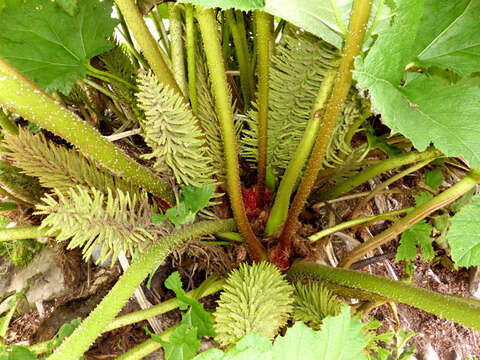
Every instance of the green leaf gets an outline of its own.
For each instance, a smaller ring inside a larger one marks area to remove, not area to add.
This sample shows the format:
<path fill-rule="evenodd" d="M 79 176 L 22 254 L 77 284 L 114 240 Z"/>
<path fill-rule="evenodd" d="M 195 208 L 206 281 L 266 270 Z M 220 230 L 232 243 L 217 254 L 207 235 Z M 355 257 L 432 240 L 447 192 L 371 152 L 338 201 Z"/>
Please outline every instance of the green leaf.
<path fill-rule="evenodd" d="M 443 174 L 441 168 L 437 168 L 433 170 L 427 170 L 424 175 L 424 179 L 427 186 L 431 187 L 433 190 L 437 190 L 439 188 L 443 181 Z"/>
<path fill-rule="evenodd" d="M 178 271 L 174 271 L 176 272 L 171 273 L 165 281 L 164 284 L 167 289 L 174 291 L 175 294 L 179 303 L 179 308 L 182 310 L 186 310 L 188 305 L 182 302 L 177 298 L 186 294 L 182 287 L 183 285 Z"/>
<path fill-rule="evenodd" d="M 293 327 L 289 329 L 287 335 L 283 337 L 279 336 L 275 341 L 273 349 L 273 359 L 297 359 L 312 360 L 321 358 L 322 359 L 331 359 L 331 357 L 324 357 L 319 354 L 321 353 L 317 353 L 320 349 L 321 345 L 319 344 L 320 340 L 319 332 L 316 332 L 300 321 L 295 323 Z M 334 343 L 332 347 L 336 347 Z M 303 356 L 299 356 L 302 354 L 303 352 Z M 327 354 L 323 353 L 324 356 Z"/>
<path fill-rule="evenodd" d="M 417 207 L 425 203 L 431 199 L 433 198 L 433 196 L 430 192 L 426 191 L 422 191 L 417 194 L 415 194 L 413 195 L 415 202 L 416 207 Z"/>
<path fill-rule="evenodd" d="M 160 214 L 157 213 L 153 214 L 151 219 L 152 223 L 157 224 L 162 224 L 167 218 L 168 217 L 164 214 Z"/>
<path fill-rule="evenodd" d="M 195 213 L 190 212 L 186 207 L 184 202 L 180 202 L 178 205 L 170 208 L 165 212 L 166 217 L 170 220 L 170 222 L 176 226 L 185 224 L 193 222 L 195 218 Z"/>
<path fill-rule="evenodd" d="M 181 198 L 185 204 L 186 209 L 192 212 L 192 213 L 196 213 L 206 207 L 209 203 L 214 194 L 215 186 L 211 185 L 205 185 L 200 188 L 189 185 L 182 187 Z"/>
<path fill-rule="evenodd" d="M 0 16 L 0 55 L 8 61 L 25 75 L 47 91 L 52 92 L 59 90 L 65 94 L 69 93 L 76 80 L 85 77 L 87 64 L 91 58 L 109 50 L 114 46 L 109 39 L 118 21 L 110 17 L 112 10 L 112 0 L 83 0 L 78 2 L 78 10 L 73 17 L 51 1 L 37 0 L 6 0 L 7 5 Z"/>
<path fill-rule="evenodd" d="M 217 349 L 212 349 L 197 356 L 194 360 L 219 360 L 223 359 L 227 360 L 249 360 L 254 359 L 271 360 L 272 356 L 271 351 L 272 347 L 272 343 L 265 337 L 256 333 L 252 333 L 246 335 L 236 343 L 235 347 L 230 350 L 225 354 L 221 351 Z"/>
<path fill-rule="evenodd" d="M 185 295 L 185 292 L 182 288 L 182 284 L 178 270 L 169 276 L 164 283 L 165 287 L 175 292 L 178 303 L 181 310 L 186 310 L 189 305 L 190 307 L 189 311 L 185 314 L 182 315 L 182 322 L 190 327 L 195 327 L 198 331 L 198 336 L 200 338 L 206 335 L 214 337 L 216 334 L 209 314 L 198 301 Z"/>
<path fill-rule="evenodd" d="M 393 25 L 380 35 L 377 41 L 368 54 L 364 61 L 359 57 L 356 62 L 356 75 L 359 82 L 364 83 L 370 83 L 372 80 L 371 76 L 380 79 L 396 86 L 401 82 L 405 66 L 410 60 L 412 56 L 412 49 L 417 31 L 423 11 L 423 2 L 416 0 L 398 0 L 397 5 L 396 14 Z M 359 85 L 360 89 L 365 86 Z"/>
<path fill-rule="evenodd" d="M 414 41 L 422 13 L 421 1 L 413 0 L 399 0 L 395 18 L 392 27 L 381 35 L 364 60 L 360 57 L 356 59 L 354 76 L 357 81 L 357 88 L 369 90 L 374 110 L 382 115 L 382 121 L 395 132 L 399 132 L 409 138 L 418 150 L 424 150 L 432 143 L 446 155 L 452 157 L 462 155 L 469 161 L 472 167 L 480 167 L 480 124 L 471 120 L 480 117 L 480 89 L 471 85 L 451 85 L 439 83 L 423 74 L 410 73 L 404 86 L 400 86 L 405 68 L 414 55 Z"/>
<path fill-rule="evenodd" d="M 75 14 L 78 10 L 78 5 L 77 0 L 55 0 L 58 5 L 64 9 L 70 16 L 74 16 Z"/>
<path fill-rule="evenodd" d="M 319 37 L 336 47 L 340 49 L 343 47 L 343 32 L 337 21 L 331 0 L 318 0 L 314 1 L 308 0 L 298 0 L 294 1 L 288 0 L 266 0 L 265 11 L 282 18 L 297 26 L 302 28 Z M 352 7 L 353 0 L 334 1 L 337 6 L 339 15 L 346 29 L 348 29 L 350 14 Z M 374 35 L 382 32 L 388 25 L 390 17 L 390 8 L 383 3 L 377 23 L 372 33 Z M 369 24 L 370 27 L 378 9 L 379 1 L 375 0 L 373 4 Z"/>
<path fill-rule="evenodd" d="M 432 244 L 432 239 L 430 236 L 432 232 L 432 226 L 424 221 L 422 221 L 417 223 L 405 231 L 403 233 L 400 241 L 400 245 L 397 249 L 395 260 L 395 262 L 406 260 L 412 261 L 415 260 L 417 253 L 416 245 L 419 245 L 425 261 L 433 260 L 434 254 L 434 250 Z"/>
<path fill-rule="evenodd" d="M 15 345 L 12 345 L 7 348 L 3 347 L 0 348 L 0 360 L 36 360 L 37 358 L 36 354 L 30 351 L 27 347 Z"/>
<path fill-rule="evenodd" d="M 161 343 L 163 347 L 164 351 L 165 360 L 189 360 L 194 358 L 201 345 L 197 335 L 197 328 L 191 328 L 184 324 L 179 325 L 171 335 L 169 341 L 155 340 L 155 338 L 152 334 L 152 339 Z"/>
<path fill-rule="evenodd" d="M 52 346 L 53 344 L 53 350 L 57 348 L 61 345 L 65 338 L 66 338 L 72 334 L 75 329 L 79 326 L 82 320 L 79 316 L 78 318 L 74 319 L 71 321 L 62 325 L 53 339 Z"/>
<path fill-rule="evenodd" d="M 215 185 L 205 185 L 201 188 L 188 185 L 182 187 L 181 199 L 178 205 L 167 210 L 164 215 L 160 214 L 154 214 L 152 217 L 152 222 L 158 224 L 163 223 L 165 219 L 167 219 L 176 226 L 192 223 L 195 219 L 196 213 L 206 207 L 209 203 L 214 194 L 215 189 Z"/>
<path fill-rule="evenodd" d="M 368 343 L 362 331 L 362 324 L 356 319 L 351 316 L 349 306 L 345 305 L 338 316 L 332 317 L 327 317 L 324 321 L 322 329 L 318 334 L 318 339 L 315 343 L 315 345 L 311 347 L 312 353 L 316 354 L 315 359 L 332 360 L 356 360 L 367 359 L 363 350 Z M 303 358 L 301 351 L 298 358 Z M 289 359 L 288 357 L 283 359 Z"/>
<path fill-rule="evenodd" d="M 476 0 L 425 0 L 425 10 L 416 39 L 416 48 L 417 60 L 420 65 L 429 66 L 435 65 L 455 71 L 464 76 L 480 71 L 480 43 L 477 38 L 480 31 L 480 2 Z"/>
<path fill-rule="evenodd" d="M 480 196 L 478 195 L 474 197 L 474 202 L 463 207 L 456 215 L 451 218 L 451 224 L 450 229 L 447 235 L 447 239 L 451 248 L 451 254 L 456 266 L 471 267 L 469 266 L 480 265 Z"/>

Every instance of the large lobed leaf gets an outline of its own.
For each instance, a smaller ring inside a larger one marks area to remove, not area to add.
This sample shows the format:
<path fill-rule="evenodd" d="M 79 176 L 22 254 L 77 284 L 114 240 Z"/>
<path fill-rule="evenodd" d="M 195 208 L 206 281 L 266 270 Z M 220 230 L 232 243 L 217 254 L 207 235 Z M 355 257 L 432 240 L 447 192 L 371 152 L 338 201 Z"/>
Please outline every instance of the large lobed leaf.
<path fill-rule="evenodd" d="M 423 74 L 408 73 L 402 86 L 405 67 L 415 56 L 415 40 L 417 32 L 420 27 L 423 10 L 422 2 L 415 0 L 399 0 L 393 25 L 381 35 L 364 60 L 357 57 L 354 75 L 358 88 L 369 90 L 374 110 L 382 115 L 382 121 L 391 128 L 393 132 L 399 132 L 409 138 L 417 149 L 424 151 L 432 141 L 436 147 L 448 156 L 456 156 L 463 155 L 473 167 L 480 167 L 480 124 L 472 119 L 480 118 L 480 92 L 478 87 L 466 84 L 449 85 L 437 82 Z"/>
<path fill-rule="evenodd" d="M 451 249 L 452 258 L 457 266 L 471 267 L 470 266 L 480 265 L 480 196 L 477 195 L 471 204 L 464 206 L 451 220 L 451 226 L 447 235 L 447 239 Z"/>
<path fill-rule="evenodd" d="M 117 21 L 110 17 L 112 10 L 113 0 L 85 0 L 79 1 L 77 10 L 71 9 L 73 16 L 69 15 L 66 11 L 52 1 L 36 0 L 6 0 L 7 5 L 0 16 L 0 55 L 8 61 L 25 75 L 47 91 L 52 92 L 59 90 L 65 94 L 69 93 L 77 78 L 85 77 L 86 69 L 90 59 L 109 50 L 113 47 L 113 43 L 108 39 L 112 34 Z M 61 1 L 62 4 L 72 5 L 72 1 Z"/>
<path fill-rule="evenodd" d="M 436 65 L 442 68 L 448 68 L 455 71 L 464 76 L 480 71 L 480 42 L 479 38 L 480 30 L 480 2 L 476 0 L 425 0 L 425 9 L 420 28 L 415 41 L 416 45 L 417 62 L 424 66 Z"/>

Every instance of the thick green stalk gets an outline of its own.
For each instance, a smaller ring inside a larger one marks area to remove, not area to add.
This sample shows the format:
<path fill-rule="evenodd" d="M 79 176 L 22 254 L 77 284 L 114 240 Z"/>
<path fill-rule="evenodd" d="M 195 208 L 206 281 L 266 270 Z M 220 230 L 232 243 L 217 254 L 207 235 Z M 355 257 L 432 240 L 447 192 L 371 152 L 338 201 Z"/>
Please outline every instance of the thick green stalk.
<path fill-rule="evenodd" d="M 257 9 L 255 18 L 256 24 L 257 60 L 258 92 L 257 98 L 258 114 L 258 160 L 257 167 L 258 169 L 257 182 L 260 206 L 263 207 L 265 196 L 267 157 L 267 141 L 269 94 L 269 81 L 270 51 L 271 31 L 273 20 L 273 16 Z"/>
<path fill-rule="evenodd" d="M 273 262 L 282 267 L 288 266 L 292 243 L 293 236 L 296 230 L 298 218 L 304 207 L 313 187 L 319 171 L 321 169 L 337 120 L 341 113 L 344 102 L 348 94 L 352 81 L 352 70 L 355 57 L 360 54 L 369 17 L 373 1 L 355 0 L 353 4 L 347 36 L 335 83 L 331 95 L 324 113 L 322 124 L 317 137 L 303 180 L 300 185 L 291 207 L 281 236 L 279 245 L 274 252 L 272 258 Z"/>
<path fill-rule="evenodd" d="M 247 218 L 243 201 L 239 172 L 239 163 L 237 149 L 237 145 L 230 94 L 226 78 L 224 61 L 218 35 L 217 26 L 215 15 L 212 9 L 204 9 L 197 6 L 196 13 L 202 35 L 212 86 L 215 102 L 216 110 L 220 123 L 224 148 L 226 169 L 227 191 L 230 198 L 231 206 L 239 231 L 246 241 L 249 247 L 252 257 L 256 261 L 261 261 L 265 256 L 265 251 L 262 245 L 253 232 Z"/>
<path fill-rule="evenodd" d="M 240 71 L 240 82 L 246 111 L 248 109 L 254 93 L 255 92 L 253 75 L 249 57 L 249 53 L 248 49 L 245 45 L 246 43 L 246 39 L 242 38 L 240 27 L 235 18 L 233 10 L 231 9 L 225 11 L 226 22 L 230 28 L 235 48 L 235 51 L 239 65 Z"/>
<path fill-rule="evenodd" d="M 120 278 L 112 289 L 97 307 L 63 343 L 48 359 L 51 360 L 65 360 L 78 359 L 89 347 L 122 308 L 145 277 L 157 268 L 171 252 L 188 241 L 199 237 L 203 235 L 219 232 L 232 231 L 235 227 L 233 220 L 218 220 L 216 221 L 206 221 L 197 223 L 185 229 L 179 230 L 159 240 L 134 261 L 128 269 Z"/>
<path fill-rule="evenodd" d="M 265 232 L 268 237 L 276 231 L 282 230 L 281 226 L 286 220 L 290 203 L 291 196 L 300 178 L 308 158 L 312 150 L 320 127 L 322 123 L 321 119 L 324 108 L 329 98 L 336 75 L 337 69 L 331 69 L 325 76 L 315 102 L 311 116 L 307 124 L 301 140 L 292 159 L 290 161 L 281 181 L 276 195 L 275 200 L 266 225 Z"/>
<path fill-rule="evenodd" d="M 341 260 L 338 266 L 346 268 L 350 267 L 350 265 L 359 260 L 370 251 L 386 243 L 435 211 L 449 204 L 465 194 L 480 182 L 480 170 L 472 170 L 469 174 L 458 183 L 421 205 L 391 226 L 391 227 L 360 245 L 347 254 L 347 256 Z"/>
<path fill-rule="evenodd" d="M 300 261 L 294 263 L 288 272 L 287 277 L 296 280 L 300 278 L 306 277 L 355 289 L 363 290 L 395 301 L 407 304 L 445 318 L 476 330 L 480 330 L 480 301 L 471 299 L 466 299 L 450 295 L 445 295 L 419 288 L 401 281 L 397 281 L 361 272 L 350 270 L 330 267 L 308 262 Z"/>
<path fill-rule="evenodd" d="M 410 152 L 388 159 L 382 161 L 366 169 L 335 187 L 320 193 L 314 195 L 313 199 L 317 201 L 322 201 L 331 199 L 339 196 L 352 190 L 376 176 L 388 171 L 414 162 L 425 161 L 430 159 L 432 160 L 442 155 L 439 151 L 432 147 L 421 153 L 417 152 Z"/>
<path fill-rule="evenodd" d="M 373 216 L 350 220 L 320 231 L 308 237 L 308 239 L 312 242 L 318 241 L 324 237 L 345 229 L 368 223 L 372 224 L 375 222 L 382 220 L 392 219 L 396 216 L 403 214 L 414 209 L 413 207 L 410 207 L 389 212 Z"/>
<path fill-rule="evenodd" d="M 78 147 L 83 153 L 114 173 L 123 177 L 158 196 L 170 203 L 174 203 L 174 197 L 170 185 L 164 182 L 156 176 L 147 168 L 137 163 L 104 137 L 95 129 L 69 110 L 57 104 L 57 102 L 31 82 L 4 60 L 0 58 L 0 76 L 3 80 L 0 84 L 0 102 L 10 109 L 24 118 L 30 120 L 49 131 Z"/>
<path fill-rule="evenodd" d="M 193 5 L 189 4 L 185 4 L 185 10 L 186 42 L 187 54 L 188 76 L 188 83 L 189 97 L 193 113 L 196 117 L 198 113 L 198 104 L 196 86 L 196 70 L 195 47 L 195 31 L 194 22 Z"/>
<path fill-rule="evenodd" d="M 167 85 L 183 97 L 182 93 L 170 70 L 164 61 L 159 49 L 157 43 L 151 34 L 134 0 L 114 0 L 120 10 L 128 26 L 132 32 L 136 40 L 143 52 L 150 66 L 157 77 L 164 85 Z"/>
<path fill-rule="evenodd" d="M 185 59 L 183 39 L 183 25 L 181 16 L 180 7 L 174 3 L 168 3 L 171 46 L 172 69 L 176 81 L 184 96 L 188 95 L 187 88 L 187 82 L 185 64 Z"/>
<path fill-rule="evenodd" d="M 44 232 L 39 230 L 39 226 L 27 225 L 25 226 L 19 226 L 11 228 L 1 229 L 0 232 L 0 242 L 19 240 L 32 239 L 37 239 L 44 236 Z"/>

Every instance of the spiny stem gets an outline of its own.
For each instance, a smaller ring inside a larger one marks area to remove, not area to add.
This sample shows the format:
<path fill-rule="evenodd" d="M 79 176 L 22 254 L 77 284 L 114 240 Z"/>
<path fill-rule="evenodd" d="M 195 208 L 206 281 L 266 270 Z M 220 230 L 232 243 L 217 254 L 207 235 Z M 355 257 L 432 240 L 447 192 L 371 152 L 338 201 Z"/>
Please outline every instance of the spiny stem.
<path fill-rule="evenodd" d="M 298 218 L 304 207 L 312 189 L 328 148 L 329 143 L 334 131 L 337 120 L 341 113 L 343 105 L 351 85 L 352 79 L 352 71 L 354 59 L 361 51 L 362 46 L 367 24 L 372 6 L 372 1 L 360 0 L 355 0 L 353 4 L 349 28 L 346 39 L 343 54 L 333 89 L 323 117 L 323 121 L 302 182 L 295 197 L 290 210 L 281 236 L 279 245 L 274 256 L 278 257 L 278 261 L 286 265 L 291 251 L 292 241 L 296 228 Z"/>
<path fill-rule="evenodd" d="M 20 240 L 31 239 L 37 239 L 43 236 L 44 232 L 39 230 L 39 226 L 27 225 L 23 226 L 18 226 L 11 228 L 0 229 L 0 242 Z"/>
<path fill-rule="evenodd" d="M 185 12 L 186 40 L 187 55 L 188 75 L 188 81 L 189 97 L 193 113 L 196 117 L 198 113 L 198 104 L 196 86 L 196 70 L 195 47 L 195 31 L 194 22 L 193 5 L 189 4 L 186 4 Z"/>
<path fill-rule="evenodd" d="M 259 207 L 262 208 L 265 200 L 265 195 L 267 151 L 267 139 L 269 95 L 269 74 L 271 30 L 273 21 L 273 17 L 265 12 L 257 10 L 255 18 L 256 24 L 257 58 L 258 94 L 258 162 L 257 166 L 258 170 L 257 181 L 258 191 Z"/>
<path fill-rule="evenodd" d="M 147 65 L 145 60 L 141 54 L 139 54 L 135 47 L 134 43 L 127 25 L 123 16 L 120 10 L 116 4 L 115 5 L 116 13 L 117 13 L 122 31 L 121 32 L 126 42 L 127 46 L 129 50 L 133 55 L 133 60 L 136 66 L 136 68 L 140 68 L 140 63 L 142 63 L 142 65 Z M 144 67 L 148 69 L 148 66 Z"/>
<path fill-rule="evenodd" d="M 218 35 L 216 19 L 212 9 L 204 9 L 197 6 L 196 13 L 202 35 L 215 101 L 216 109 L 220 123 L 224 147 L 226 169 L 227 191 L 230 198 L 231 205 L 238 228 L 248 245 L 252 258 L 256 261 L 260 261 L 265 258 L 265 251 L 262 245 L 253 232 L 247 218 L 243 201 L 239 172 L 239 165 L 237 149 L 237 143 L 234 125 L 230 94 L 225 73 L 225 67 Z"/>
<path fill-rule="evenodd" d="M 295 151 L 295 154 L 290 161 L 280 183 L 271 212 L 268 219 L 264 233 L 268 236 L 272 235 L 276 231 L 282 231 L 281 226 L 285 221 L 287 217 L 291 196 L 298 182 L 315 142 L 321 123 L 321 117 L 325 106 L 329 98 L 336 75 L 337 69 L 331 69 L 325 76 L 315 102 L 311 116 L 307 124 L 301 140 Z"/>
<path fill-rule="evenodd" d="M 183 38 L 183 25 L 179 6 L 174 3 L 168 3 L 171 46 L 172 67 L 174 76 L 179 87 L 184 95 L 187 96 L 187 86 L 185 66 L 185 60 Z"/>
<path fill-rule="evenodd" d="M 179 230 L 161 239 L 149 248 L 133 262 L 126 272 L 122 275 L 115 285 L 98 306 L 62 344 L 48 359 L 51 360 L 66 360 L 77 359 L 83 354 L 123 307 L 135 290 L 148 274 L 155 270 L 165 259 L 171 252 L 188 241 L 199 237 L 203 235 L 219 232 L 232 231 L 235 226 L 232 220 L 218 220 L 216 221 L 206 221 L 197 223 L 185 229 Z"/>
<path fill-rule="evenodd" d="M 480 182 L 480 170 L 472 170 L 466 177 L 456 184 L 418 207 L 413 211 L 401 219 L 386 230 L 358 246 L 355 249 L 348 253 L 346 257 L 342 259 L 338 266 L 346 268 L 350 267 L 350 265 L 359 260 L 366 254 L 376 248 L 386 243 L 435 211 L 451 203 L 466 193 Z"/>
<path fill-rule="evenodd" d="M 346 181 L 329 190 L 316 194 L 312 197 L 314 200 L 321 201 L 335 198 L 354 189 L 364 183 L 378 175 L 393 169 L 418 161 L 425 161 L 429 159 L 433 160 L 435 158 L 441 156 L 441 152 L 432 147 L 421 153 L 415 151 L 403 154 L 380 162 L 362 171 L 358 174 L 350 178 Z"/>
<path fill-rule="evenodd" d="M 404 282 L 383 278 L 378 276 L 356 271 L 331 267 L 303 261 L 293 263 L 286 277 L 296 280 L 303 277 L 306 277 L 351 288 L 369 292 L 378 296 L 384 297 L 392 301 L 401 302 L 429 312 L 480 331 L 480 301 L 471 299 L 441 294 L 413 286 Z"/>
<path fill-rule="evenodd" d="M 0 73 L 3 78 L 0 87 L 0 102 L 24 118 L 32 121 L 47 130 L 75 145 L 86 155 L 97 161 L 100 165 L 121 176 L 160 197 L 171 204 L 174 200 L 170 185 L 164 182 L 156 176 L 148 169 L 131 159 L 112 143 L 106 139 L 95 129 L 69 110 L 59 105 L 47 94 L 35 85 L 4 60 L 0 58 Z"/>
<path fill-rule="evenodd" d="M 339 231 L 349 228 L 364 224 L 367 226 L 367 223 L 372 224 L 378 221 L 383 220 L 392 219 L 396 216 L 403 214 L 414 209 L 413 207 L 410 207 L 389 212 L 373 216 L 367 217 L 346 221 L 332 227 L 323 230 L 308 237 L 308 239 L 312 242 L 318 241 L 324 237 L 332 234 Z"/>
<path fill-rule="evenodd" d="M 240 27 L 235 18 L 233 10 L 231 9 L 225 11 L 226 22 L 230 28 L 235 48 L 235 50 L 240 70 L 240 82 L 243 95 L 245 110 L 245 112 L 248 108 L 254 92 L 254 82 L 249 56 L 249 52 L 246 46 L 246 39 L 243 38 L 240 29 Z"/>
<path fill-rule="evenodd" d="M 114 0 L 120 10 L 128 26 L 132 32 L 136 40 L 143 52 L 148 62 L 156 76 L 163 84 L 168 86 L 184 97 L 170 70 L 164 61 L 159 49 L 157 43 L 151 34 L 134 0 Z"/>

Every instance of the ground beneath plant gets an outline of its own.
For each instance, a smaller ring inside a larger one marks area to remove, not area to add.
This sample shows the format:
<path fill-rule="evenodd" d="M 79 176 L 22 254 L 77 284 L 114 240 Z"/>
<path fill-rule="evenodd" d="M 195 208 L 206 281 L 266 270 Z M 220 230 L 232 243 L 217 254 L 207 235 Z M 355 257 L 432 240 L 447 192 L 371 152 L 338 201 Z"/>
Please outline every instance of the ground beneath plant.
<path fill-rule="evenodd" d="M 29 312 L 14 319 L 7 335 L 7 343 L 33 343 L 49 339 L 62 324 L 79 316 L 83 317 L 91 311 L 113 284 L 121 272 L 117 267 L 108 270 L 94 266 L 88 267 L 79 260 L 79 252 L 61 252 L 59 263 L 69 283 L 70 295 L 42 304 L 39 309 Z M 356 230 L 349 229 L 335 234 L 327 241 L 318 241 L 312 245 L 306 238 L 321 229 L 346 220 L 362 197 L 356 195 L 328 204 L 314 203 L 303 213 L 295 242 L 295 257 L 327 261 L 340 257 L 345 250 L 375 235 L 389 226 L 390 222 L 379 222 L 369 227 Z M 442 360 L 464 359 L 469 355 L 480 357 L 480 333 L 406 305 L 398 304 L 398 314 L 401 328 L 419 334 L 412 340 L 418 350 L 417 359 L 433 359 L 424 355 L 430 345 Z M 246 250 L 243 246 L 229 247 L 206 246 L 195 242 L 175 253 L 158 270 L 153 278 L 150 290 L 144 288 L 148 299 L 153 305 L 173 297 L 162 285 L 168 274 L 178 269 L 188 290 L 195 287 L 213 272 L 225 273 L 246 259 Z M 425 263 L 418 256 L 414 264 L 413 274 L 409 278 L 415 285 L 438 292 L 463 296 L 471 296 L 469 289 L 469 273 L 464 270 L 453 270 L 443 249 L 436 248 L 437 261 Z M 113 359 L 148 338 L 143 329 L 149 324 L 145 321 L 107 333 L 99 338 L 85 356 L 85 360 L 104 359 Z M 422 186 L 422 173 L 418 172 L 391 185 L 389 189 L 394 191 L 378 195 L 362 209 L 361 216 L 369 216 L 414 205 L 411 190 Z M 402 262 L 395 264 L 391 257 L 366 266 L 361 270 L 391 278 L 406 279 L 405 267 Z M 379 331 L 387 331 L 397 325 L 390 307 L 382 306 L 373 310 L 368 314 L 383 322 Z M 158 317 L 162 329 L 168 328 L 181 319 L 177 310 Z M 386 174 L 371 181 L 362 188 L 356 189 L 354 193 L 368 192 L 393 174 Z M 108 280 L 92 294 L 87 291 L 99 274 L 108 274 Z M 393 255 L 398 244 L 398 238 L 378 251 Z M 121 312 L 126 313 L 140 309 L 132 298 Z M 207 308 L 214 309 L 216 297 L 211 296 L 202 300 Z M 219 215 L 227 215 L 224 206 L 217 209 Z M 325 249 L 329 249 L 330 258 L 325 257 Z M 160 352 L 150 358 L 160 358 Z M 258 216 L 260 222 L 266 217 Z M 82 276 L 72 276 L 81 272 Z"/>

